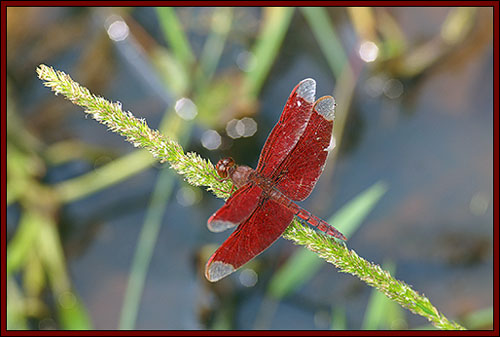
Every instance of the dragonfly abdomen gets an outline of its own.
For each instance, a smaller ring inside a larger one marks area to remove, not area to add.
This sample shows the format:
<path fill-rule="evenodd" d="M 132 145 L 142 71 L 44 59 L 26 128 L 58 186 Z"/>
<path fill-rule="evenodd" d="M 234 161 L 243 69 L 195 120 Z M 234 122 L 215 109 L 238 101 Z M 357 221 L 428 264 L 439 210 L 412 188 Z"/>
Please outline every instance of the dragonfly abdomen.
<path fill-rule="evenodd" d="M 328 223 L 312 214 L 308 211 L 302 208 L 278 191 L 274 189 L 270 196 L 277 201 L 292 211 L 294 215 L 308 224 L 333 237 L 346 241 L 347 239 L 342 233 Z"/>

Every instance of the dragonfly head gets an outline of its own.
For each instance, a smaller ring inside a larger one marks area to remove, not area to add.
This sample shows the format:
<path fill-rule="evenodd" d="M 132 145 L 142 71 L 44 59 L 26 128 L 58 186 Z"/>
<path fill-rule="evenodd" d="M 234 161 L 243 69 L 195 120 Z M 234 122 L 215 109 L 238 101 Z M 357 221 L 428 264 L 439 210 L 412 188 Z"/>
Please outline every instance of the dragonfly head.
<path fill-rule="evenodd" d="M 228 157 L 229 158 L 224 158 L 218 161 L 218 162 L 215 167 L 217 172 L 221 178 L 227 178 L 234 169 L 236 169 L 236 165 L 235 162 L 232 158 Z"/>

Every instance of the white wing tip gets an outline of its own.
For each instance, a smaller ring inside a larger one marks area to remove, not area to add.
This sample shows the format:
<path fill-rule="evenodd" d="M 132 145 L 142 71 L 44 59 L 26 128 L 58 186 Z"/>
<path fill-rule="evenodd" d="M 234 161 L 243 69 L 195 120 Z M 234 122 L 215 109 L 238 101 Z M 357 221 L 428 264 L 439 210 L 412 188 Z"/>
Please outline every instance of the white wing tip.
<path fill-rule="evenodd" d="M 335 99 L 331 96 L 325 96 L 318 99 L 315 104 L 314 109 L 327 120 L 333 120 L 335 116 L 335 110 L 336 104 Z"/>
<path fill-rule="evenodd" d="M 316 83 L 314 79 L 308 78 L 303 80 L 299 83 L 299 84 L 296 91 L 297 95 L 302 98 L 306 101 L 310 103 L 313 103 L 315 98 L 316 88 Z"/>
<path fill-rule="evenodd" d="M 215 232 L 216 233 L 224 231 L 227 229 L 235 227 L 237 224 L 234 223 L 229 221 L 217 220 L 212 220 L 207 223 L 208 228 L 211 232 Z"/>
<path fill-rule="evenodd" d="M 234 267 L 230 264 L 225 263 L 220 261 L 215 261 L 208 264 L 205 273 L 206 278 L 211 282 L 215 282 L 234 272 L 235 271 Z"/>

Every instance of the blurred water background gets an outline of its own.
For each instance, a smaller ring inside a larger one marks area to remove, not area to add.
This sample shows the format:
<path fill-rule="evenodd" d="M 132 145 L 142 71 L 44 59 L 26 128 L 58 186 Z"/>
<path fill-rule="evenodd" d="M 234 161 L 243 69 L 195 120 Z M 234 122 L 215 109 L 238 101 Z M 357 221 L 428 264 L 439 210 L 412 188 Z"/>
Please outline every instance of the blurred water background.
<path fill-rule="evenodd" d="M 369 188 L 383 184 L 384 191 L 350 237 L 347 245 L 366 259 L 380 264 L 424 295 L 448 317 L 472 329 L 492 329 L 493 317 L 493 9 L 488 7 L 308 8 L 232 8 L 8 7 L 7 12 L 7 318 L 8 329 L 410 329 L 431 328 L 426 320 L 376 296 L 371 288 L 350 275 L 340 273 L 332 266 L 321 261 L 313 272 L 304 270 L 302 280 L 278 296 L 271 286 L 279 269 L 302 249 L 282 239 L 235 274 L 212 285 L 203 276 L 204 263 L 229 233 L 209 233 L 205 221 L 224 202 L 202 189 L 189 186 L 171 170 L 89 118 L 79 108 L 50 92 L 37 77 L 34 69 L 43 63 L 65 72 L 94 93 L 122 103 L 122 107 L 183 144 L 186 151 L 194 151 L 213 162 L 230 155 L 239 163 L 255 167 L 264 141 L 278 119 L 289 93 L 300 80 L 310 77 L 317 81 L 317 97 L 333 93 L 338 103 L 335 129 L 336 147 L 313 194 L 301 205 L 326 220 Z"/>

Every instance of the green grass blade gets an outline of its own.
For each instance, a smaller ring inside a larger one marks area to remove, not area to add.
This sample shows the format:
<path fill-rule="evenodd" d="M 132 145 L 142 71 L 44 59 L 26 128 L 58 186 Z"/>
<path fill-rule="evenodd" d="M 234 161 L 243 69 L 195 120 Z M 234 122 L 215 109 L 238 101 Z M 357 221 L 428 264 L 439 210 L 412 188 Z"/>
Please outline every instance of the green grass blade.
<path fill-rule="evenodd" d="M 190 68 L 195 64 L 195 57 L 192 51 L 188 40 L 173 8 L 171 7 L 157 7 L 156 9 L 160 25 L 163 31 L 165 37 L 170 47 L 178 62 L 183 65 L 185 72 L 189 72 Z"/>
<path fill-rule="evenodd" d="M 134 329 L 143 289 L 147 273 L 159 233 L 167 202 L 171 195 L 174 183 L 174 174 L 169 170 L 161 170 L 158 176 L 157 182 L 149 205 L 141 232 L 139 237 L 135 254 L 132 263 L 129 279 L 124 297 L 124 301 L 120 317 L 118 328 L 129 330 Z"/>
<path fill-rule="evenodd" d="M 315 275 L 318 270 L 324 263 L 316 254 L 306 249 L 298 249 L 274 275 L 269 285 L 268 295 L 276 299 L 281 299 L 295 291 L 301 286 L 311 279 Z"/>
<path fill-rule="evenodd" d="M 199 70 L 193 83 L 196 92 L 206 89 L 204 88 L 214 75 L 225 45 L 226 40 L 231 28 L 233 13 L 232 8 L 224 7 L 215 9 L 212 20 L 211 30 L 204 45 L 199 61 Z"/>
<path fill-rule="evenodd" d="M 62 329 L 69 330 L 87 330 L 92 329 L 92 325 L 86 308 L 81 300 L 73 291 L 69 293 L 65 293 L 61 296 L 59 296 L 59 317 Z"/>
<path fill-rule="evenodd" d="M 346 330 L 347 328 L 347 318 L 346 311 L 344 306 L 337 306 L 333 308 L 332 312 L 332 316 L 330 329 L 333 330 Z"/>
<path fill-rule="evenodd" d="M 6 256 L 7 262 L 7 277 L 10 277 L 12 273 L 20 269 L 24 264 L 28 255 L 33 248 L 38 236 L 40 228 L 39 223 L 40 221 L 38 216 L 32 212 L 23 212 L 19 224 L 18 228 L 13 238 L 9 242 L 7 246 L 7 252 Z"/>
<path fill-rule="evenodd" d="M 44 214 L 40 213 L 36 215 L 38 219 L 39 233 L 36 244 L 37 252 L 40 256 L 46 272 L 53 294 L 54 300 L 62 329 L 69 330 L 87 330 L 92 328 L 91 320 L 84 306 L 71 286 L 70 278 L 66 269 L 66 263 L 57 226 L 53 219 Z"/>
<path fill-rule="evenodd" d="M 488 308 L 482 309 L 474 312 L 468 315 L 464 319 L 464 324 L 472 329 L 489 329 L 493 328 L 494 322 L 494 311 L 492 306 Z"/>
<path fill-rule="evenodd" d="M 326 221 L 331 224 L 341 231 L 347 238 L 351 237 L 358 228 L 366 217 L 372 210 L 381 198 L 386 192 L 388 188 L 386 183 L 382 181 L 379 181 L 363 192 L 343 207 Z"/>
<path fill-rule="evenodd" d="M 347 57 L 328 15 L 323 7 L 302 7 L 301 9 L 329 65 L 332 72 L 336 78 L 340 77 L 344 68 L 347 63 Z"/>
<path fill-rule="evenodd" d="M 283 41 L 289 26 L 294 11 L 294 7 L 275 7 L 271 8 L 263 8 L 264 14 L 264 18 L 262 26 L 256 42 L 251 51 L 255 61 L 256 67 L 246 74 L 245 81 L 245 92 L 252 98 L 256 98 L 261 89 L 264 82 L 279 52 L 280 47 Z"/>
<path fill-rule="evenodd" d="M 25 304 L 25 299 L 14 278 L 15 277 L 7 277 L 7 296 L 6 300 L 7 304 L 6 309 L 6 322 L 8 330 L 24 330 L 28 329 L 28 321 L 26 313 Z"/>
<path fill-rule="evenodd" d="M 146 151 L 142 150 L 138 150 L 114 160 L 92 171 L 74 178 L 63 181 L 54 185 L 54 189 L 59 196 L 61 201 L 67 203 L 83 198 L 100 190 L 118 183 L 142 171 L 157 161 Z"/>

